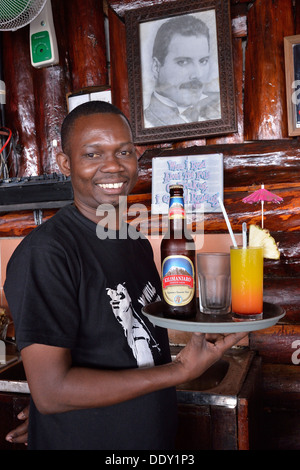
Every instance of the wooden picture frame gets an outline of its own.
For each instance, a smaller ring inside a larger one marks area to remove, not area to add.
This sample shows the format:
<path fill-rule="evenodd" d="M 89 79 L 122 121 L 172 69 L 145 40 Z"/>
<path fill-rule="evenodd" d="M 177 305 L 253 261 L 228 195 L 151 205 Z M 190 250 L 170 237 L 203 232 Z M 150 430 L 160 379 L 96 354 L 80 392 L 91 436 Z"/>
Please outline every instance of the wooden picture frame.
<path fill-rule="evenodd" d="M 236 132 L 236 113 L 232 53 L 230 9 L 229 0 L 205 0 L 201 2 L 195 1 L 176 0 L 172 2 L 130 10 L 125 13 L 130 109 L 130 115 L 135 143 L 140 144 L 144 143 L 183 140 Z M 200 117 L 187 118 L 183 116 L 182 110 L 196 103 L 200 111 Z M 179 115 L 175 116 L 174 109 L 166 108 L 166 102 L 170 103 L 170 99 L 179 105 Z M 155 102 L 154 90 L 159 93 L 160 100 Z M 175 38 L 172 30 L 172 23 L 175 23 Z M 173 68 L 171 72 L 167 69 L 171 64 Z M 206 36 L 208 30 L 209 40 Z M 166 39 L 169 34 L 170 41 Z"/>
<path fill-rule="evenodd" d="M 288 132 L 289 136 L 296 136 L 300 135 L 300 35 L 284 37 L 284 47 L 285 65 L 286 87 L 287 110 L 288 124 Z"/>

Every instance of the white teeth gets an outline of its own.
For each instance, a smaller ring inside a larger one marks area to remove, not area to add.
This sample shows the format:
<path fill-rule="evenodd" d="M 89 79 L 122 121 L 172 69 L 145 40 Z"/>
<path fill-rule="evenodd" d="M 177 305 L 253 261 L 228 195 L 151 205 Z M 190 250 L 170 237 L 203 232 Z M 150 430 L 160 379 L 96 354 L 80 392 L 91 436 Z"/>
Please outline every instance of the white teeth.
<path fill-rule="evenodd" d="M 121 182 L 117 183 L 113 183 L 103 184 L 98 184 L 98 186 L 104 189 L 117 189 L 122 187 L 123 183 Z"/>

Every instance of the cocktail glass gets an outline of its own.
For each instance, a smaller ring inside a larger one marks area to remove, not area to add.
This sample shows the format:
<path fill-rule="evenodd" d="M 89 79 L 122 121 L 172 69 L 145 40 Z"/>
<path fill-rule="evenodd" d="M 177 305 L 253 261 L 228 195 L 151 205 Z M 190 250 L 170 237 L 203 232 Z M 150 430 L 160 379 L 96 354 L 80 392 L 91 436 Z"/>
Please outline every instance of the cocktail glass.
<path fill-rule="evenodd" d="M 230 248 L 231 276 L 231 285 L 232 311 L 236 320 L 253 320 L 262 319 L 263 315 L 263 247 L 244 247 L 238 246 Z"/>

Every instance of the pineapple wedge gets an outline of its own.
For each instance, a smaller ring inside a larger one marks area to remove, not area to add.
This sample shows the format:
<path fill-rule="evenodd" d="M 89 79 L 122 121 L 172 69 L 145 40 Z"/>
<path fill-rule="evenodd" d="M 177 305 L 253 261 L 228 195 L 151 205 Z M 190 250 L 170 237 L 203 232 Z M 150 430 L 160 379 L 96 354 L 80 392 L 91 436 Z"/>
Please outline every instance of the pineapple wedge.
<path fill-rule="evenodd" d="M 250 225 L 249 232 L 249 246 L 263 246 L 263 254 L 264 258 L 269 259 L 280 259 L 280 253 L 277 245 L 274 238 L 270 234 L 269 230 L 262 228 L 256 225 Z"/>

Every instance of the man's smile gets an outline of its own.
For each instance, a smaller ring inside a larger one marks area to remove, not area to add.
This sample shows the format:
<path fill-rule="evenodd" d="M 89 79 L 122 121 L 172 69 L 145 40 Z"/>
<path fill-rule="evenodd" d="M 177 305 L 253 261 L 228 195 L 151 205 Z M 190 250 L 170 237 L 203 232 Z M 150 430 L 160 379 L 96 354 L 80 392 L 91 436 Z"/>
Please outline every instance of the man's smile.
<path fill-rule="evenodd" d="M 124 183 L 123 182 L 119 182 L 117 183 L 97 183 L 97 187 L 98 186 L 104 189 L 118 189 L 122 187 Z"/>

